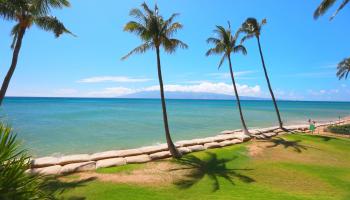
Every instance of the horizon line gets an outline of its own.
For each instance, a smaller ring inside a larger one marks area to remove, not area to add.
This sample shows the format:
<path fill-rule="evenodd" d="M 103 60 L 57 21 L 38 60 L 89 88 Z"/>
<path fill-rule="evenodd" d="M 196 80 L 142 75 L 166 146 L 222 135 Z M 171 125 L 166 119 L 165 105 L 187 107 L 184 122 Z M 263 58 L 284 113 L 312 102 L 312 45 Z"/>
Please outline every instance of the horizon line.
<path fill-rule="evenodd" d="M 47 98 L 47 99 L 51 98 L 70 99 L 147 99 L 152 100 L 156 99 L 160 99 L 160 97 L 158 98 L 142 98 L 122 97 L 82 97 L 74 96 L 70 97 L 58 96 L 6 96 L 5 99 L 10 98 Z M 285 101 L 296 102 L 340 102 L 349 103 L 350 101 L 334 100 L 307 100 L 287 99 L 277 99 L 277 101 L 282 101 L 287 102 Z M 232 100 L 236 101 L 236 99 L 217 99 L 213 98 L 209 99 L 203 98 L 165 98 L 168 100 L 211 100 L 216 101 L 214 100 L 223 101 L 232 101 Z M 272 101 L 272 99 L 256 97 L 252 97 L 253 98 L 258 98 L 256 99 L 241 99 L 241 101 Z M 243 96 L 246 97 L 250 97 L 252 96 Z"/>

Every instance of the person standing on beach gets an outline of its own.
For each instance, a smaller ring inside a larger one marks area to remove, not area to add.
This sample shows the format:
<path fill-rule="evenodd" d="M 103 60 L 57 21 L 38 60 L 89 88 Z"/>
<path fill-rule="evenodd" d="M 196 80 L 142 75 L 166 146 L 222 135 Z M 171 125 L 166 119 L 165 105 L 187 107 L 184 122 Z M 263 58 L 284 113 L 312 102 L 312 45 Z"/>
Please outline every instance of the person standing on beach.
<path fill-rule="evenodd" d="M 315 121 L 311 121 L 311 119 L 308 120 L 309 124 L 309 129 L 311 132 L 311 134 L 313 134 L 315 130 Z"/>

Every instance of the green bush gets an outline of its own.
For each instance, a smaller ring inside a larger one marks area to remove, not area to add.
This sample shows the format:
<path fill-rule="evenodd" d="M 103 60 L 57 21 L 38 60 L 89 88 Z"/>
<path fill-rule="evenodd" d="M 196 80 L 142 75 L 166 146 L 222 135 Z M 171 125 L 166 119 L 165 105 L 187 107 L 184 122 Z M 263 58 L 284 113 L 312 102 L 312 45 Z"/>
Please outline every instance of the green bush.
<path fill-rule="evenodd" d="M 25 150 L 21 150 L 21 147 L 19 143 L 16 139 L 16 135 L 12 132 L 11 128 L 0 123 L 0 200 L 31 200 L 54 199 L 52 191 L 48 190 L 47 186 L 47 179 L 39 175 L 35 175 L 26 173 L 26 171 L 30 166 L 30 157 Z"/>
<path fill-rule="evenodd" d="M 332 133 L 341 134 L 350 135 L 350 124 L 345 124 L 347 125 L 335 125 L 327 127 L 327 131 L 331 132 Z"/>

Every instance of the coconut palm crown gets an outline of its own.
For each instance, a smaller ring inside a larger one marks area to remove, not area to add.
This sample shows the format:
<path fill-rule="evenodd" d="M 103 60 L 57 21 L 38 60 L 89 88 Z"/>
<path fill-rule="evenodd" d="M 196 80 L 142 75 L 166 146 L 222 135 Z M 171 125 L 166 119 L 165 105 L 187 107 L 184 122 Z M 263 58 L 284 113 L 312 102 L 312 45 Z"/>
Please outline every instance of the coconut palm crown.
<path fill-rule="evenodd" d="M 141 5 L 144 10 L 144 14 L 140 9 L 132 9 L 129 14 L 134 17 L 135 17 L 137 21 L 129 21 L 125 26 L 123 30 L 132 33 L 134 33 L 141 38 L 144 43 L 134 49 L 121 59 L 127 59 L 130 55 L 137 53 L 145 53 L 147 50 L 154 49 L 156 50 L 163 46 L 164 51 L 168 53 L 174 53 L 178 47 L 185 49 L 188 48 L 187 44 L 179 40 L 171 37 L 178 31 L 183 28 L 182 24 L 178 22 L 173 22 L 175 18 L 180 14 L 177 13 L 173 14 L 166 20 L 159 14 L 159 10 L 156 4 L 154 10 L 151 10 L 145 2 Z"/>
<path fill-rule="evenodd" d="M 137 21 L 130 21 L 125 25 L 124 30 L 128 32 L 133 33 L 140 37 L 143 42 L 142 44 L 134 49 L 129 53 L 121 59 L 123 60 L 129 57 L 130 55 L 138 53 L 143 53 L 149 50 L 156 50 L 158 76 L 160 88 L 160 93 L 162 106 L 164 127 L 166 138 L 167 144 L 170 151 L 173 157 L 178 158 L 182 156 L 180 152 L 176 149 L 171 138 L 168 122 L 163 82 L 161 69 L 160 54 L 160 48 L 162 47 L 166 53 L 174 53 L 177 48 L 189 48 L 184 42 L 172 37 L 179 30 L 183 28 L 182 24 L 173 21 L 179 14 L 172 14 L 168 19 L 164 19 L 159 13 L 159 10 L 156 4 L 153 11 L 144 2 L 141 6 L 144 12 L 139 9 L 132 9 L 130 12 L 130 16 L 134 17 Z"/>
<path fill-rule="evenodd" d="M 227 59 L 229 63 L 229 65 L 230 73 L 238 107 L 241 121 L 243 127 L 243 131 L 247 134 L 249 134 L 249 132 L 244 119 L 242 110 L 240 100 L 237 89 L 233 72 L 231 60 L 231 53 L 243 53 L 245 56 L 247 53 L 246 49 L 242 44 L 236 45 L 237 38 L 237 34 L 236 33 L 234 37 L 232 34 L 230 23 L 228 23 L 228 27 L 226 30 L 224 27 L 220 26 L 216 26 L 216 28 L 214 32 L 217 36 L 217 38 L 213 37 L 209 37 L 207 40 L 207 43 L 215 45 L 206 52 L 206 56 L 215 55 L 222 55 L 222 57 L 219 63 L 219 68 L 222 66 L 223 62 Z"/>
<path fill-rule="evenodd" d="M 333 6 L 336 1 L 337 0 L 323 0 L 317 8 L 314 13 L 314 19 L 318 19 L 319 17 L 323 15 Z M 330 20 L 334 19 L 334 18 L 338 13 L 341 10 L 345 7 L 350 0 L 343 0 L 339 7 L 337 9 L 330 18 Z"/>
<path fill-rule="evenodd" d="M 16 22 L 10 34 L 13 36 L 13 41 L 11 46 L 14 50 L 13 51 L 13 56 L 10 68 L 3 82 L 0 93 L 0 105 L 1 105 L 9 84 L 11 78 L 14 72 L 16 67 L 20 49 L 21 48 L 23 36 L 25 35 L 26 30 L 30 28 L 34 24 L 41 29 L 53 32 L 56 37 L 59 37 L 61 34 L 66 33 L 72 34 L 64 25 L 64 24 L 55 17 L 50 15 L 52 8 L 60 8 L 71 6 L 68 0 L 8 0 L 6 1 L 4 0 L 0 2 L 0 17 L 6 20 L 12 21 Z"/>
<path fill-rule="evenodd" d="M 345 59 L 338 64 L 337 69 L 338 70 L 336 74 L 339 79 L 347 79 L 348 76 L 350 72 L 350 58 L 347 58 Z"/>
<path fill-rule="evenodd" d="M 225 27 L 220 26 L 216 26 L 216 28 L 213 32 L 217 34 L 218 38 L 211 37 L 207 39 L 207 43 L 215 45 L 214 46 L 214 47 L 209 49 L 206 53 L 206 57 L 214 54 L 219 55 L 223 54 L 223 55 L 219 63 L 219 68 L 220 68 L 224 61 L 229 58 L 230 54 L 233 53 L 243 53 L 245 56 L 247 53 L 246 48 L 242 45 L 240 44 L 236 45 L 237 39 L 237 35 L 239 34 L 232 35 L 231 27 L 230 26 L 230 22 L 229 25 L 228 29 L 223 28 Z"/>

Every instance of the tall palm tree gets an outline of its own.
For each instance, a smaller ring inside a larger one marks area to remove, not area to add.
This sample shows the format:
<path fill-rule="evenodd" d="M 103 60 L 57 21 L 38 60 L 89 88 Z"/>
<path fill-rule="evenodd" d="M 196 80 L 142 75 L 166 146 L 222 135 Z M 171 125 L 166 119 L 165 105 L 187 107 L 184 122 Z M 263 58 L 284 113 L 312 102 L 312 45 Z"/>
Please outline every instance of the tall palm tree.
<path fill-rule="evenodd" d="M 58 8 L 69 7 L 70 5 L 68 0 L 9 0 L 7 1 L 2 1 L 0 4 L 0 17 L 6 20 L 15 21 L 16 23 L 11 32 L 11 34 L 13 37 L 13 41 L 11 47 L 13 50 L 13 55 L 11 65 L 3 81 L 0 92 L 0 106 L 4 98 L 12 76 L 16 68 L 20 50 L 22 45 L 22 41 L 26 31 L 28 29 L 34 24 L 40 28 L 46 31 L 50 31 L 54 33 L 57 38 L 64 33 L 72 33 L 66 29 L 62 22 L 59 21 L 56 17 L 50 16 L 50 12 L 52 8 Z"/>
<path fill-rule="evenodd" d="M 218 37 L 216 39 L 215 37 L 211 37 L 207 39 L 207 43 L 211 43 L 215 46 L 211 48 L 206 52 L 206 56 L 212 55 L 215 54 L 219 54 L 219 55 L 223 54 L 219 64 L 219 69 L 222 65 L 223 63 L 227 58 L 229 65 L 230 73 L 234 90 L 239 111 L 241 121 L 243 128 L 244 133 L 249 134 L 249 132 L 245 122 L 241 106 L 240 100 L 237 89 L 233 72 L 231 60 L 231 53 L 236 53 L 240 52 L 246 55 L 247 51 L 243 45 L 236 45 L 237 35 L 233 36 L 231 31 L 230 22 L 229 25 L 227 29 L 221 26 L 217 26 L 213 33 L 216 33 Z"/>
<path fill-rule="evenodd" d="M 261 59 L 264 72 L 270 94 L 272 98 L 273 102 L 276 112 L 280 128 L 284 130 L 283 125 L 280 114 L 273 91 L 271 85 L 267 71 L 265 64 L 263 55 L 260 42 L 260 36 L 263 25 L 267 23 L 266 19 L 263 19 L 260 24 L 255 18 L 248 18 L 242 25 L 239 32 L 243 32 L 246 35 L 242 38 L 241 43 L 242 43 L 247 39 L 255 37 L 257 40 Z"/>
<path fill-rule="evenodd" d="M 325 13 L 329 8 L 333 6 L 336 1 L 337 0 L 323 0 L 319 6 L 317 8 L 314 13 L 314 19 L 318 19 L 318 17 L 319 17 L 325 14 Z M 339 7 L 338 8 L 330 18 L 331 21 L 336 15 L 337 15 L 339 11 L 343 9 L 345 6 L 350 0 L 343 0 Z"/>
<path fill-rule="evenodd" d="M 336 74 L 339 79 L 347 79 L 348 76 L 350 71 L 350 58 L 347 58 L 345 59 L 341 62 L 338 64 L 337 69 L 338 70 Z"/>
<path fill-rule="evenodd" d="M 160 48 L 163 47 L 164 51 L 168 53 L 174 53 L 178 47 L 183 48 L 189 48 L 186 44 L 179 40 L 171 37 L 184 26 L 178 22 L 173 22 L 175 18 L 179 14 L 172 14 L 169 19 L 165 19 L 159 14 L 159 10 L 156 4 L 153 11 L 144 2 L 141 6 L 145 12 L 143 12 L 139 9 L 132 9 L 130 12 L 130 16 L 135 17 L 137 21 L 129 21 L 125 26 L 123 30 L 132 33 L 134 33 L 139 36 L 144 43 L 134 49 L 129 53 L 121 59 L 123 60 L 127 58 L 131 55 L 137 53 L 143 53 L 150 49 L 156 50 L 157 62 L 157 66 L 160 89 L 161 101 L 162 105 L 163 117 L 164 126 L 167 144 L 170 151 L 173 157 L 177 158 L 181 157 L 181 154 L 176 148 L 172 141 L 169 129 L 168 122 L 165 98 L 164 93 L 164 89 L 162 77 L 160 55 Z"/>

